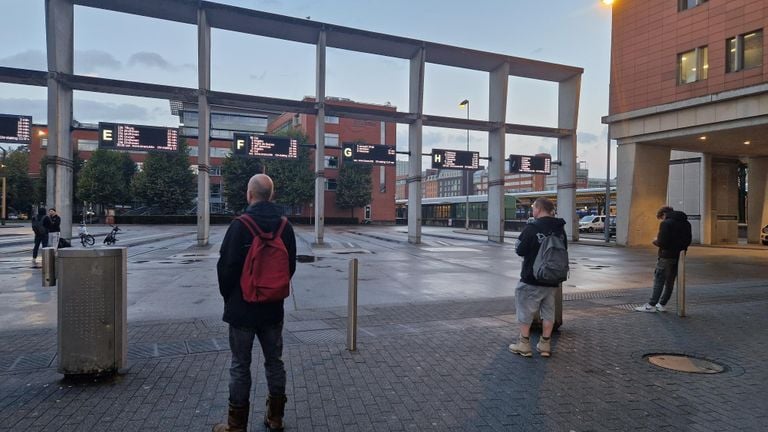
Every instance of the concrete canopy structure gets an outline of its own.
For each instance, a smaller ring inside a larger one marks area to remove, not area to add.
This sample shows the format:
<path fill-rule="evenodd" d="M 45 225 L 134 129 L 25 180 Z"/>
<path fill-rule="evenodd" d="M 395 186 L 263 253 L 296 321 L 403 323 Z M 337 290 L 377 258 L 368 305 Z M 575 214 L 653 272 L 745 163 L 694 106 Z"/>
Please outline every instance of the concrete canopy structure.
<path fill-rule="evenodd" d="M 569 238 L 578 238 L 575 214 L 575 184 L 576 130 L 582 68 L 573 67 L 456 47 L 278 15 L 198 0 L 46 0 L 48 72 L 0 68 L 0 82 L 49 86 L 49 155 L 50 167 L 48 191 L 49 205 L 54 202 L 64 216 L 71 212 L 72 150 L 66 131 L 71 121 L 72 91 L 77 90 L 176 100 L 199 105 L 200 115 L 199 136 L 209 137 L 210 123 L 203 119 L 212 107 L 264 110 L 277 110 L 312 114 L 322 119 L 326 115 L 409 124 L 410 175 L 409 240 L 415 243 L 420 242 L 420 211 L 419 200 L 423 126 L 430 126 L 489 132 L 490 184 L 489 240 L 503 241 L 503 181 L 506 133 L 558 138 L 562 179 L 558 180 L 562 195 L 557 196 L 562 215 L 570 222 Z M 74 75 L 72 67 L 73 45 L 74 5 L 84 6 L 195 25 L 198 29 L 198 85 L 196 89 Z M 210 28 L 214 28 L 316 45 L 316 102 L 310 102 L 219 92 L 210 89 Z M 325 102 L 326 48 L 333 48 L 410 60 L 409 111 L 389 113 L 357 107 L 336 106 Z M 423 112 L 425 63 L 489 72 L 490 78 L 489 121 L 471 120 L 429 115 Z M 554 128 L 506 123 L 507 88 L 509 75 L 560 83 L 558 124 Z M 199 139 L 201 162 L 198 191 L 198 244 L 205 245 L 208 240 L 208 173 L 205 166 L 206 139 Z M 323 201 L 315 199 L 316 243 L 323 243 Z M 324 155 L 324 123 L 317 122 L 316 159 L 322 162 Z M 321 192 L 324 184 L 323 163 L 316 164 L 316 192 Z"/>
<path fill-rule="evenodd" d="M 694 240 L 704 244 L 736 243 L 738 239 L 738 170 L 746 164 L 749 188 L 746 216 L 748 241 L 756 244 L 760 239 L 759 231 L 768 221 L 768 208 L 766 192 L 768 151 L 768 66 L 765 59 L 763 30 L 768 24 L 768 5 L 763 1 L 710 0 L 693 2 L 616 2 L 613 7 L 613 24 L 610 115 L 603 120 L 610 126 L 610 137 L 618 141 L 618 201 L 617 242 L 627 245 L 646 245 L 655 237 L 658 226 L 654 213 L 660 206 L 668 204 L 689 214 L 694 230 Z"/>

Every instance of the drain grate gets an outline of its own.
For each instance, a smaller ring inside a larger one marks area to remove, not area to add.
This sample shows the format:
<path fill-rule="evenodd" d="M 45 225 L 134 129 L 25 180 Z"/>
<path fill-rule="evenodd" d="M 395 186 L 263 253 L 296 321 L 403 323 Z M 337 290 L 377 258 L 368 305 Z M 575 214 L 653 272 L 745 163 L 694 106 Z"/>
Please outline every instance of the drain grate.
<path fill-rule="evenodd" d="M 650 354 L 645 356 L 648 362 L 653 365 L 662 368 L 680 372 L 704 374 L 715 374 L 723 372 L 727 369 L 724 366 L 712 361 L 683 354 L 676 354 L 668 353 L 666 354 Z"/>
<path fill-rule="evenodd" d="M 294 332 L 292 333 L 299 341 L 306 343 L 337 343 L 345 341 L 345 335 L 337 330 L 315 330 L 313 331 Z"/>

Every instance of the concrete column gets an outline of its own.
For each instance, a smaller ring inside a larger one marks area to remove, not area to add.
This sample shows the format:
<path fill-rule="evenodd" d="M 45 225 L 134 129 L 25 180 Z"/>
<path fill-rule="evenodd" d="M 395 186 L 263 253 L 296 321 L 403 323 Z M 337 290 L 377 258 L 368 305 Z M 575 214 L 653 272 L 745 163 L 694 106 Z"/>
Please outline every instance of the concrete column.
<path fill-rule="evenodd" d="M 738 244 L 738 161 L 730 159 L 720 159 L 712 161 L 711 191 L 712 229 L 712 244 Z"/>
<path fill-rule="evenodd" d="M 409 171 L 407 180 L 408 190 L 408 243 L 417 244 L 421 243 L 422 210 L 421 206 L 422 200 L 421 189 L 422 155 L 422 144 L 423 122 L 422 118 L 423 106 L 425 64 L 425 51 L 422 47 L 410 61 L 409 92 L 409 112 L 416 116 L 416 120 L 409 125 Z"/>
<path fill-rule="evenodd" d="M 700 225 L 700 243 L 703 245 L 711 245 L 713 236 L 712 199 L 712 157 L 708 154 L 702 154 L 701 160 L 700 179 L 701 189 L 700 204 L 701 208 L 700 212 L 701 216 Z"/>
<path fill-rule="evenodd" d="M 488 191 L 488 241 L 502 243 L 504 239 L 504 177 L 506 124 L 506 105 L 508 92 L 509 64 L 505 63 L 489 73 L 489 121 L 497 123 L 496 127 L 489 132 Z"/>
<path fill-rule="evenodd" d="M 748 161 L 748 176 L 749 192 L 747 198 L 748 201 L 747 206 L 748 210 L 747 217 L 747 238 L 749 243 L 760 243 L 760 236 L 761 230 L 768 222 L 768 158 L 750 158 Z"/>
<path fill-rule="evenodd" d="M 628 246 L 649 245 L 657 235 L 659 222 L 656 218 L 656 213 L 661 206 L 665 205 L 667 197 L 667 188 L 669 172 L 669 163 L 670 149 L 666 147 L 636 144 L 623 144 L 618 147 L 617 157 L 618 189 L 617 200 L 617 243 Z"/>
<path fill-rule="evenodd" d="M 576 212 L 576 171 L 577 137 L 576 130 L 578 122 L 578 110 L 580 95 L 581 74 L 559 83 L 558 114 L 558 127 L 572 130 L 573 134 L 558 139 L 558 159 L 561 164 L 558 168 L 557 175 L 557 215 L 566 221 L 565 230 L 569 241 L 577 241 L 579 237 L 578 224 L 578 218 Z"/>
<path fill-rule="evenodd" d="M 204 246 L 208 245 L 210 222 L 210 153 L 209 149 L 210 131 L 210 110 L 207 98 L 207 93 L 210 89 L 211 32 L 206 13 L 204 9 L 198 9 L 198 77 L 199 85 L 198 108 L 198 155 L 197 232 L 197 246 Z"/>
<path fill-rule="evenodd" d="M 72 74 L 74 45 L 73 41 L 74 25 L 74 9 L 72 0 L 46 0 L 45 6 L 46 22 L 46 38 L 48 73 L 48 99 L 47 103 L 48 129 L 46 202 L 48 207 L 55 207 L 61 218 L 62 238 L 71 238 L 73 198 L 73 149 L 71 135 L 73 91 L 61 82 L 59 74 Z"/>
<path fill-rule="evenodd" d="M 324 212 L 325 182 L 324 164 L 325 148 L 325 109 L 324 105 L 325 101 L 326 67 L 326 31 L 322 30 L 319 35 L 316 50 L 316 96 L 317 114 L 315 124 L 316 139 L 315 160 L 315 202 L 314 209 L 315 213 L 314 217 L 315 223 L 315 244 L 322 245 L 324 241 Z"/>

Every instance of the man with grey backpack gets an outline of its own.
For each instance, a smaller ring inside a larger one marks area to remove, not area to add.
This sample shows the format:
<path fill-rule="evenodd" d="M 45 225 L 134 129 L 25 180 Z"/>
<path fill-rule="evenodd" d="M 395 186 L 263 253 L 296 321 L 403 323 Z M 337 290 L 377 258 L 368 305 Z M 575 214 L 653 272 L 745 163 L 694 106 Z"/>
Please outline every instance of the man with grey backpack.
<path fill-rule="evenodd" d="M 539 312 L 542 320 L 542 335 L 535 347 L 542 357 L 551 357 L 551 335 L 554 327 L 555 315 L 555 299 L 556 291 L 560 283 L 567 279 L 569 271 L 566 234 L 564 228 L 565 220 L 554 217 L 554 204 L 547 198 L 538 198 L 533 205 L 533 215 L 535 219 L 527 225 L 521 233 L 516 244 L 516 253 L 524 259 L 520 279 L 515 291 L 516 314 L 520 329 L 520 334 L 517 342 L 508 346 L 510 351 L 525 357 L 532 357 L 530 330 L 535 313 Z"/>

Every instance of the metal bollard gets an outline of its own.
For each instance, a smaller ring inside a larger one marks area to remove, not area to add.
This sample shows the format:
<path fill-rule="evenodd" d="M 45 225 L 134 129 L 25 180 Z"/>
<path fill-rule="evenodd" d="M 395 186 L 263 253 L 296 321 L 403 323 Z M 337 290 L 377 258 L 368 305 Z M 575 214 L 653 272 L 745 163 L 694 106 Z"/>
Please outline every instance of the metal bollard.
<path fill-rule="evenodd" d="M 348 314 L 347 337 L 347 349 L 350 351 L 356 351 L 357 321 L 357 297 L 358 275 L 358 259 L 353 257 L 349 262 L 348 304 Z"/>
<path fill-rule="evenodd" d="M 56 276 L 56 248 L 42 248 L 42 287 L 49 287 L 57 285 Z"/>
<path fill-rule="evenodd" d="M 685 297 L 686 295 L 685 291 L 686 287 L 685 272 L 685 265 L 686 251 L 681 251 L 680 254 L 678 264 L 677 287 L 677 315 L 680 317 L 686 317 Z"/>

